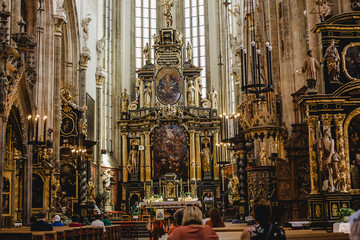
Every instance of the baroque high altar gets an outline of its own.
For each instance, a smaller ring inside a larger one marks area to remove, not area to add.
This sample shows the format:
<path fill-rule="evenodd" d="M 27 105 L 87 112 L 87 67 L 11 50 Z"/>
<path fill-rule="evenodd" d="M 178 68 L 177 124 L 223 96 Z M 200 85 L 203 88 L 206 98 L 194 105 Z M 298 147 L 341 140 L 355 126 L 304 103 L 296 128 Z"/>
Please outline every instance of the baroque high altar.
<path fill-rule="evenodd" d="M 125 88 L 121 98 L 121 119 L 117 121 L 121 130 L 122 141 L 121 168 L 122 175 L 121 188 L 121 205 L 123 209 L 133 202 L 155 195 L 161 196 L 167 199 L 175 199 L 187 193 L 200 198 L 209 193 L 219 199 L 220 195 L 220 185 L 217 144 L 219 140 L 220 121 L 217 110 L 218 98 L 215 88 L 208 94 L 210 99 L 203 98 L 200 73 L 202 69 L 192 64 L 192 46 L 188 44 L 185 52 L 182 34 L 169 27 L 160 30 L 159 36 L 154 36 L 154 63 L 151 62 L 149 45 L 145 45 L 144 52 L 146 63 L 143 67 L 137 70 L 138 77 L 136 81 L 136 98 L 130 101 L 129 96 Z"/>

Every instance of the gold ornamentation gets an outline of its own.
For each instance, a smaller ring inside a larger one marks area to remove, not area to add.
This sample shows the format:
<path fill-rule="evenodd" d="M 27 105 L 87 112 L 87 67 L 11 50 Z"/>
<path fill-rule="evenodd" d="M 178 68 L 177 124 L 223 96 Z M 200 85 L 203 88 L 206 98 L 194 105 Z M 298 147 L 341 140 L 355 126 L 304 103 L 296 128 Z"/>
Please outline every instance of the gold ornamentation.
<path fill-rule="evenodd" d="M 95 186 L 93 182 L 93 178 L 90 178 L 88 182 L 87 191 L 88 201 L 94 201 L 94 194 Z"/>
<path fill-rule="evenodd" d="M 306 120 L 308 125 L 309 135 L 309 155 L 310 165 L 311 185 L 311 194 L 315 194 L 319 193 L 318 184 L 318 167 L 317 160 L 316 158 L 317 154 L 315 150 L 316 140 L 315 133 L 316 131 L 315 126 L 318 119 L 318 116 L 308 116 Z"/>

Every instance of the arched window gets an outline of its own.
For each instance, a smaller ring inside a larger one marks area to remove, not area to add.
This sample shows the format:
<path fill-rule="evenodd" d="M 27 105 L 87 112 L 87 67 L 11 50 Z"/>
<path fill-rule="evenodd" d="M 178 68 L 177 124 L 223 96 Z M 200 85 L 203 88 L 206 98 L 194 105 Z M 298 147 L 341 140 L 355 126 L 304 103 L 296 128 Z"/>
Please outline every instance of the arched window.
<path fill-rule="evenodd" d="M 184 0 L 184 6 L 185 6 L 184 10 L 185 28 L 185 43 L 189 42 L 193 48 L 193 64 L 204 69 L 201 73 L 202 82 L 203 90 L 203 95 L 206 96 L 206 65 L 205 30 L 205 19 L 204 0 Z"/>
<path fill-rule="evenodd" d="M 136 51 L 136 68 L 139 69 L 145 64 L 145 60 L 143 54 L 142 54 L 145 44 L 148 43 L 151 51 L 153 50 L 152 47 L 154 43 L 154 39 L 152 37 L 156 32 L 156 25 L 157 21 L 156 16 L 156 11 L 158 0 L 136 0 L 135 13 L 135 29 L 136 45 L 135 43 Z M 154 56 L 155 55 L 151 54 L 151 61 L 154 62 Z"/>

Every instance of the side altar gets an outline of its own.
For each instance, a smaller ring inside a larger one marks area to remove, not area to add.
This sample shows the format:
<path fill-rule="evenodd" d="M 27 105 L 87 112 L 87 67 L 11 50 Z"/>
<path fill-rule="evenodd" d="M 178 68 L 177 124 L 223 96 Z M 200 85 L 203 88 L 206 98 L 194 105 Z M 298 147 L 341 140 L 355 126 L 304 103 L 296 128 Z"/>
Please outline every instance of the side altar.
<path fill-rule="evenodd" d="M 212 90 L 204 95 L 201 74 L 202 69 L 194 65 L 192 59 L 192 48 L 190 42 L 184 49 L 183 35 L 169 26 L 159 31 L 159 36 L 154 36 L 154 45 L 150 48 L 147 43 L 143 51 L 147 63 L 137 71 L 137 75 L 135 91 L 135 99 L 130 99 L 127 89 L 123 90 L 121 101 L 121 118 L 118 122 L 122 137 L 121 152 L 121 191 L 121 208 L 126 211 L 136 202 L 154 196 L 162 197 L 171 201 L 177 201 L 182 196 L 189 196 L 196 198 L 203 199 L 205 195 L 213 196 L 216 203 L 221 204 L 220 188 L 218 144 L 220 125 L 220 120 L 218 116 L 218 94 L 214 87 L 207 87 Z M 153 47 L 154 54 L 154 63 L 151 62 L 151 53 Z"/>

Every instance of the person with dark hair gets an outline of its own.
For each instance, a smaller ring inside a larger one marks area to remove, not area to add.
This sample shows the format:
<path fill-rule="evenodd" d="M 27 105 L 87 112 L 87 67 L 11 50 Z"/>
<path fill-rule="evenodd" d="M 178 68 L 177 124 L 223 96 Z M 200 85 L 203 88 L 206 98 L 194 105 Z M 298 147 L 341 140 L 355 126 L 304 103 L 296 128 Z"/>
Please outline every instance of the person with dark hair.
<path fill-rule="evenodd" d="M 31 231 L 53 231 L 53 227 L 47 221 L 46 223 L 46 219 L 47 213 L 45 212 L 40 212 L 39 215 L 39 220 L 31 225 Z"/>
<path fill-rule="evenodd" d="M 91 224 L 91 226 L 96 228 L 97 226 L 97 228 L 101 227 L 103 228 L 103 232 L 106 232 L 105 226 L 103 222 L 101 221 L 100 220 L 101 215 L 97 215 L 99 214 L 95 215 L 95 219 Z"/>
<path fill-rule="evenodd" d="M 182 226 L 177 227 L 167 238 L 169 240 L 196 240 L 200 239 L 213 240 L 218 240 L 219 238 L 215 231 L 211 227 L 207 225 L 202 225 L 202 212 L 198 207 L 194 206 L 190 206 L 185 209 L 183 217 Z"/>
<path fill-rule="evenodd" d="M 32 215 L 30 218 L 30 223 L 32 224 L 36 222 L 37 222 L 37 221 L 36 217 Z"/>
<path fill-rule="evenodd" d="M 73 215 L 72 218 L 72 223 L 69 224 L 69 227 L 82 227 L 82 225 L 83 224 L 79 223 L 79 216 L 75 215 Z"/>
<path fill-rule="evenodd" d="M 174 216 L 175 220 L 175 222 L 170 228 L 168 232 L 168 236 L 169 235 L 178 227 L 182 225 L 184 209 L 182 208 L 180 209 L 179 209 L 175 212 Z"/>
<path fill-rule="evenodd" d="M 270 202 L 264 199 L 260 199 L 254 203 L 253 212 L 254 217 L 257 224 L 243 231 L 241 235 L 240 240 L 286 240 L 285 232 L 282 228 L 274 224 L 270 224 L 271 212 L 271 207 Z"/>
<path fill-rule="evenodd" d="M 109 215 L 105 214 L 103 215 L 103 219 L 101 220 L 104 224 L 106 226 L 111 226 L 111 222 L 108 218 L 108 216 Z"/>
<path fill-rule="evenodd" d="M 220 210 L 216 208 L 211 208 L 209 212 L 210 218 L 211 219 L 206 222 L 206 225 L 217 228 L 218 227 L 225 227 L 225 225 L 220 213 Z"/>

